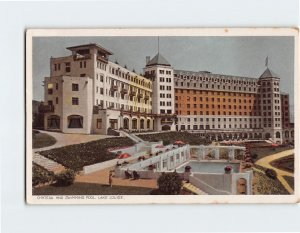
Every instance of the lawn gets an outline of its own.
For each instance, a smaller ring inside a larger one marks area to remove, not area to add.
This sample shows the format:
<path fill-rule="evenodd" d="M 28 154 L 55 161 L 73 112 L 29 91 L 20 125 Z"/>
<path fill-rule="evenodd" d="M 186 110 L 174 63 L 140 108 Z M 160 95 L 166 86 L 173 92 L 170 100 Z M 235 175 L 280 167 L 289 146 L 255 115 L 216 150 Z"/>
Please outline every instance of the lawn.
<path fill-rule="evenodd" d="M 150 195 L 150 192 L 154 189 L 148 188 L 135 187 L 121 186 L 115 186 L 111 187 L 107 185 L 96 184 L 90 183 L 73 183 L 75 184 L 65 187 L 57 187 L 53 185 L 36 188 L 33 189 L 33 195 Z"/>
<path fill-rule="evenodd" d="M 45 133 L 41 133 L 38 131 L 34 130 L 32 134 L 32 145 L 33 149 L 47 147 L 55 144 L 56 143 L 56 139 L 53 137 Z"/>
<path fill-rule="evenodd" d="M 137 136 L 143 139 L 143 140 L 150 141 L 163 141 L 165 146 L 166 145 L 169 144 L 173 144 L 174 142 L 179 140 L 189 144 L 191 145 L 195 145 L 206 144 L 210 143 L 203 138 L 194 134 L 187 132 L 161 132 L 163 133 L 147 134 L 141 134 Z"/>
<path fill-rule="evenodd" d="M 288 150 L 292 148 L 288 146 L 284 146 L 280 147 L 275 147 L 277 148 L 269 147 L 250 147 L 250 155 L 257 154 L 257 158 L 252 160 L 255 162 L 258 161 L 260 159 L 273 154 L 278 153 L 282 151 Z"/>
<path fill-rule="evenodd" d="M 294 155 L 289 155 L 291 156 L 288 156 L 275 160 L 271 162 L 271 165 L 279 169 L 289 172 L 293 173 L 294 171 Z"/>
<path fill-rule="evenodd" d="M 46 183 L 51 181 L 54 180 L 54 173 L 52 172 L 50 172 L 44 168 L 34 163 L 32 165 L 32 185 L 35 186 L 37 185 Z"/>
<path fill-rule="evenodd" d="M 290 176 L 283 176 L 283 177 L 287 182 L 292 189 L 294 190 L 294 177 Z"/>
<path fill-rule="evenodd" d="M 289 193 L 283 186 L 278 179 L 272 179 L 266 176 L 264 172 L 263 173 L 254 171 L 255 185 L 255 187 L 256 193 L 253 194 L 258 195 L 289 195 Z M 255 165 L 259 170 L 264 171 L 258 167 Z"/>
<path fill-rule="evenodd" d="M 74 145 L 64 146 L 66 147 L 57 148 L 50 150 L 40 152 L 40 154 L 61 164 L 67 168 L 71 169 L 75 171 L 79 171 L 82 170 L 83 166 L 89 165 L 102 162 L 116 158 L 116 156 L 108 151 L 109 148 L 127 146 L 131 146 L 135 144 L 132 140 L 128 138 L 117 137 L 115 138 L 108 138 Z"/>

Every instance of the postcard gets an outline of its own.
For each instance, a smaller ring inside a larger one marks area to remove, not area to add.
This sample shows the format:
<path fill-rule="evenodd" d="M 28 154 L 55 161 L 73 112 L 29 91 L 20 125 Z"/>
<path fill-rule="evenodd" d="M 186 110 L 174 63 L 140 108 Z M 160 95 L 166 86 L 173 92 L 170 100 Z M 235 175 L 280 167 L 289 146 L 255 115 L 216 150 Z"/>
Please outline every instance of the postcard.
<path fill-rule="evenodd" d="M 299 44 L 298 29 L 290 28 L 187 28 L 125 29 L 27 29 L 26 34 L 26 199 L 28 204 L 154 204 L 237 203 L 297 203 L 299 195 L 299 160 L 298 155 L 299 136 L 295 128 L 299 121 L 297 115 L 299 80 Z"/>

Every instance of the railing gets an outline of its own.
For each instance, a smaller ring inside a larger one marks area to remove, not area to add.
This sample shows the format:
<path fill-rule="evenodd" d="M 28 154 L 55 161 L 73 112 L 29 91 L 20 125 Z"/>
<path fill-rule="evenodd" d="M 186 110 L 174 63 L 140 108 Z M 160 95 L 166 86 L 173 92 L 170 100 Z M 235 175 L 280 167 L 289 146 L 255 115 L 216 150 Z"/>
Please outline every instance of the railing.
<path fill-rule="evenodd" d="M 135 91 L 131 91 L 130 94 L 131 96 L 135 96 L 136 94 L 136 92 Z"/>
<path fill-rule="evenodd" d="M 54 105 L 39 105 L 39 112 L 43 113 L 54 112 Z"/>
<path fill-rule="evenodd" d="M 215 189 L 215 188 L 211 186 L 197 178 L 192 175 L 189 178 L 189 182 L 198 188 L 209 194 L 214 195 L 231 195 L 231 193 L 227 191 Z"/>
<path fill-rule="evenodd" d="M 123 94 L 128 94 L 128 90 L 126 89 L 122 89 L 121 92 Z"/>
<path fill-rule="evenodd" d="M 73 56 L 73 59 L 76 60 L 80 60 L 91 59 L 91 54 L 79 55 L 81 54 L 77 54 Z"/>
<path fill-rule="evenodd" d="M 112 85 L 111 88 L 112 91 L 117 91 L 118 90 L 118 86 L 116 85 Z"/>
<path fill-rule="evenodd" d="M 147 100 L 149 100 L 150 97 L 147 95 L 145 95 L 144 99 Z"/>
<path fill-rule="evenodd" d="M 108 59 L 106 57 L 102 56 L 99 56 L 98 54 L 97 59 L 98 60 L 100 60 L 106 63 L 108 62 Z"/>
<path fill-rule="evenodd" d="M 141 98 L 143 98 L 143 94 L 140 94 L 140 93 L 136 96 L 140 99 Z"/>

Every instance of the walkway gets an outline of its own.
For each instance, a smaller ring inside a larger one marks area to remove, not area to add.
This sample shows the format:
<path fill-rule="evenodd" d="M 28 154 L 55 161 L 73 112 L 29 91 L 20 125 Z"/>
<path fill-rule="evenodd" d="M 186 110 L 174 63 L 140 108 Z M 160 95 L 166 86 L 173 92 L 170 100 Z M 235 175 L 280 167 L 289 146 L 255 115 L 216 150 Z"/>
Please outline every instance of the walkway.
<path fill-rule="evenodd" d="M 51 171 L 55 173 L 56 174 L 61 172 L 65 170 L 65 168 L 64 166 L 60 164 L 55 162 L 55 161 L 49 159 L 36 153 L 35 152 L 32 159 L 34 163 L 38 164 L 38 165 L 43 167 L 49 171 Z"/>
<path fill-rule="evenodd" d="M 272 166 L 271 163 L 272 161 L 288 156 L 293 154 L 294 152 L 293 148 L 289 150 L 283 151 L 278 153 L 267 156 L 258 160 L 255 164 L 267 168 L 272 169 L 277 172 L 277 177 L 278 179 L 290 194 L 294 193 L 294 191 L 287 182 L 284 178 L 283 176 L 294 176 L 294 174 L 277 168 Z"/>
<path fill-rule="evenodd" d="M 113 167 L 95 172 L 89 174 L 81 175 L 76 176 L 76 177 L 75 181 L 78 182 L 89 183 L 104 184 L 108 184 L 109 175 L 109 171 L 114 169 Z M 155 179 L 138 179 L 138 180 L 119 178 L 113 177 L 113 185 L 123 186 L 142 187 L 151 188 L 155 189 L 158 187 L 157 184 L 157 180 Z"/>
<path fill-rule="evenodd" d="M 45 133 L 55 138 L 56 139 L 56 143 L 54 145 L 42 148 L 33 149 L 33 152 L 49 150 L 55 148 L 63 147 L 69 145 L 84 143 L 97 140 L 112 137 L 116 137 L 114 136 L 104 135 L 92 134 L 94 135 L 76 134 L 67 134 L 59 132 L 54 132 L 41 130 L 37 130 L 41 132 L 41 133 Z"/>

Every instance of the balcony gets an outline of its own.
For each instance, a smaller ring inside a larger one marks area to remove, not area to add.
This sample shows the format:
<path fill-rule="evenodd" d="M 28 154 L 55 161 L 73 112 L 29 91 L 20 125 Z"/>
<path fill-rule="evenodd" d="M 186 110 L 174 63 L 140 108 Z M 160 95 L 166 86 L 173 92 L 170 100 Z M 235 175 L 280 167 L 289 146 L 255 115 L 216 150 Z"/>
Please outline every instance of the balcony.
<path fill-rule="evenodd" d="M 128 94 L 128 90 L 126 89 L 122 89 L 121 92 L 123 94 Z"/>
<path fill-rule="evenodd" d="M 43 113 L 47 113 L 54 112 L 54 105 L 45 105 L 41 104 L 40 106 L 39 104 L 39 112 Z"/>
<path fill-rule="evenodd" d="M 111 87 L 111 91 L 118 91 L 118 86 L 116 85 L 112 85 Z"/>
<path fill-rule="evenodd" d="M 97 60 L 99 60 L 105 63 L 108 63 L 108 58 L 104 56 L 97 55 Z"/>
<path fill-rule="evenodd" d="M 143 94 L 139 93 L 137 96 L 137 98 L 141 99 L 142 97 L 143 99 Z"/>
<path fill-rule="evenodd" d="M 81 60 L 91 59 L 91 54 L 87 54 L 81 55 L 82 54 L 77 54 L 73 56 L 73 59 L 74 61 Z"/>
<path fill-rule="evenodd" d="M 171 124 L 174 122 L 170 119 L 162 119 L 161 122 L 161 124 Z"/>
<path fill-rule="evenodd" d="M 147 100 L 149 100 L 150 96 L 146 95 L 145 95 L 144 99 Z"/>
<path fill-rule="evenodd" d="M 131 91 L 130 94 L 131 96 L 135 96 L 136 95 L 136 91 Z"/>

